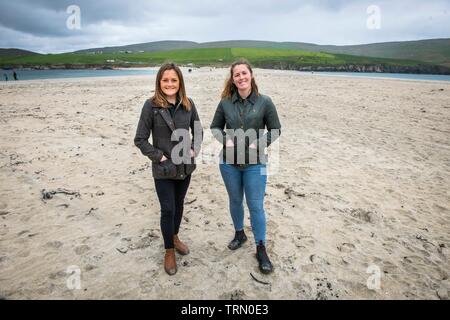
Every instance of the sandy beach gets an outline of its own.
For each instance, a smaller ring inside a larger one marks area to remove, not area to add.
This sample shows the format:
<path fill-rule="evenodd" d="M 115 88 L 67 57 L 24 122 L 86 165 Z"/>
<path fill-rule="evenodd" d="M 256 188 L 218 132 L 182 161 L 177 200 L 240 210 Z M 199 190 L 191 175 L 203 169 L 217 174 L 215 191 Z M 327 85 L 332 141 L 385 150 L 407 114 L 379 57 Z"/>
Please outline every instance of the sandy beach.
<path fill-rule="evenodd" d="M 270 96 L 277 107 L 282 125 L 282 134 L 271 155 L 279 148 L 279 166 L 268 179 L 266 202 L 268 251 L 276 270 L 270 275 L 262 275 L 258 270 L 254 244 L 246 207 L 246 231 L 250 241 L 235 252 L 225 247 L 234 234 L 228 207 L 228 199 L 217 164 L 209 161 L 220 147 L 206 131 L 203 159 L 194 173 L 187 197 L 180 237 L 190 246 L 191 254 L 177 257 L 179 272 L 170 278 L 162 267 L 164 250 L 159 225 L 159 206 L 148 161 L 132 143 L 142 105 L 154 88 L 155 76 L 47 80 L 0 83 L 0 298 L 7 299 L 448 299 L 450 286 L 450 83 L 298 75 L 293 72 L 256 69 L 255 76 L 261 92 Z M 209 128 L 228 70 L 203 68 L 184 73 L 188 94 L 195 101 L 205 130 Z"/>

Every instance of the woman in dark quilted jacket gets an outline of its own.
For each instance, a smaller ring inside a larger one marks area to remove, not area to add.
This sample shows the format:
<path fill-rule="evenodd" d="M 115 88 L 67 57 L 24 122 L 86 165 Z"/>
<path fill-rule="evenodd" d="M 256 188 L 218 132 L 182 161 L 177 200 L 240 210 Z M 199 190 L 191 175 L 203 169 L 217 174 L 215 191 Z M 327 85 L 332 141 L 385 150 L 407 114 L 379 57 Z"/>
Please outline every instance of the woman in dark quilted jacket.
<path fill-rule="evenodd" d="M 193 101 L 187 97 L 182 72 L 176 64 L 168 63 L 161 66 L 156 77 L 155 93 L 143 106 L 134 141 L 135 145 L 141 150 L 142 154 L 148 157 L 152 163 L 152 173 L 154 180 L 156 192 L 160 203 L 161 211 L 160 225 L 164 241 L 165 250 L 164 265 L 165 271 L 170 275 L 174 275 L 177 271 L 175 251 L 183 255 L 189 254 L 188 246 L 177 237 L 182 219 L 184 199 L 190 183 L 191 175 L 195 168 L 195 157 L 199 154 L 203 133 L 199 117 Z M 173 136 L 180 139 L 172 142 Z M 152 134 L 152 144 L 148 141 Z"/>

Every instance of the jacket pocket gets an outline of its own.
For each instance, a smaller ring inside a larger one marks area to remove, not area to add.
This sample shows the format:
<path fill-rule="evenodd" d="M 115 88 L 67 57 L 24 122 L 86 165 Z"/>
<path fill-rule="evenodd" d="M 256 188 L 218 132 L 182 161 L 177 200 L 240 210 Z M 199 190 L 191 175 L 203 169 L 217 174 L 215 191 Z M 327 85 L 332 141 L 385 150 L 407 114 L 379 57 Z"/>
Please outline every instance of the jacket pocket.
<path fill-rule="evenodd" d="M 167 179 L 175 178 L 177 175 L 177 170 L 176 165 L 170 160 L 172 159 L 168 159 L 164 161 L 159 163 L 154 163 L 155 167 L 154 167 L 157 178 L 169 178 Z"/>
<path fill-rule="evenodd" d="M 193 164 L 186 164 L 185 167 L 185 171 L 186 175 L 188 175 L 192 174 L 192 173 L 196 168 L 196 164 L 192 163 Z"/>

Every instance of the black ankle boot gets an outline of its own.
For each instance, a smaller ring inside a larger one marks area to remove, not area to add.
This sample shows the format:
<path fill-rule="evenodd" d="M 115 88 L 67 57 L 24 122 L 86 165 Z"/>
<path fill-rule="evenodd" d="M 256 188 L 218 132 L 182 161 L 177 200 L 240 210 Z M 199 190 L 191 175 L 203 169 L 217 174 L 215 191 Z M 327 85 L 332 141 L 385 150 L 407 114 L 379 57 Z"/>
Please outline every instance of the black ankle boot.
<path fill-rule="evenodd" d="M 244 230 L 240 230 L 242 231 L 237 231 L 236 230 L 234 239 L 228 244 L 228 248 L 231 250 L 235 250 L 241 247 L 243 243 L 247 242 L 247 238 L 244 232 Z"/>
<path fill-rule="evenodd" d="M 259 268 L 262 273 L 267 274 L 272 272 L 273 271 L 273 267 L 271 263 L 267 254 L 266 249 L 261 240 L 257 246 L 257 250 L 256 257 L 259 263 Z"/>

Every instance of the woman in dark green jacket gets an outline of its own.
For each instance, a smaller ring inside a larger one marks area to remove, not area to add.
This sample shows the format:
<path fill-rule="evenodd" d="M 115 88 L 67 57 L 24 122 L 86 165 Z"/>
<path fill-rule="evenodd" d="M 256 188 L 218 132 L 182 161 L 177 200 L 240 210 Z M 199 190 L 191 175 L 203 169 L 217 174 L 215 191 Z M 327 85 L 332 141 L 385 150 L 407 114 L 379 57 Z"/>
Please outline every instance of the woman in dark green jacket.
<path fill-rule="evenodd" d="M 164 244 L 166 251 L 164 262 L 165 271 L 170 275 L 174 275 L 177 271 L 175 251 L 183 255 L 189 254 L 189 248 L 177 237 L 182 219 L 184 199 L 190 183 L 191 175 L 195 168 L 194 158 L 199 154 L 202 137 L 202 129 L 196 108 L 192 100 L 187 97 L 183 77 L 181 71 L 176 65 L 169 63 L 160 67 L 156 78 L 155 93 L 153 97 L 147 100 L 143 106 L 134 141 L 135 145 L 152 161 L 152 172 L 161 209 L 161 217 L 160 224 L 164 240 Z M 182 137 L 181 142 L 173 141 L 172 137 Z M 151 145 L 148 140 L 151 133 L 153 137 Z M 190 136 L 189 129 L 191 129 L 193 140 Z"/>
<path fill-rule="evenodd" d="M 281 125 L 274 105 L 269 97 L 259 93 L 250 64 L 245 60 L 241 60 L 232 64 L 229 78 L 222 93 L 222 99 L 219 104 L 210 127 L 214 136 L 224 145 L 221 155 L 220 171 L 224 181 L 229 197 L 230 210 L 235 230 L 234 239 L 229 243 L 228 248 L 234 250 L 240 247 L 247 239 L 244 230 L 244 212 L 243 201 L 244 193 L 249 210 L 252 229 L 257 247 L 256 254 L 261 272 L 266 273 L 272 272 L 273 268 L 266 251 L 266 222 L 264 206 L 264 200 L 267 177 L 266 168 L 267 158 L 264 151 L 280 134 Z"/>

